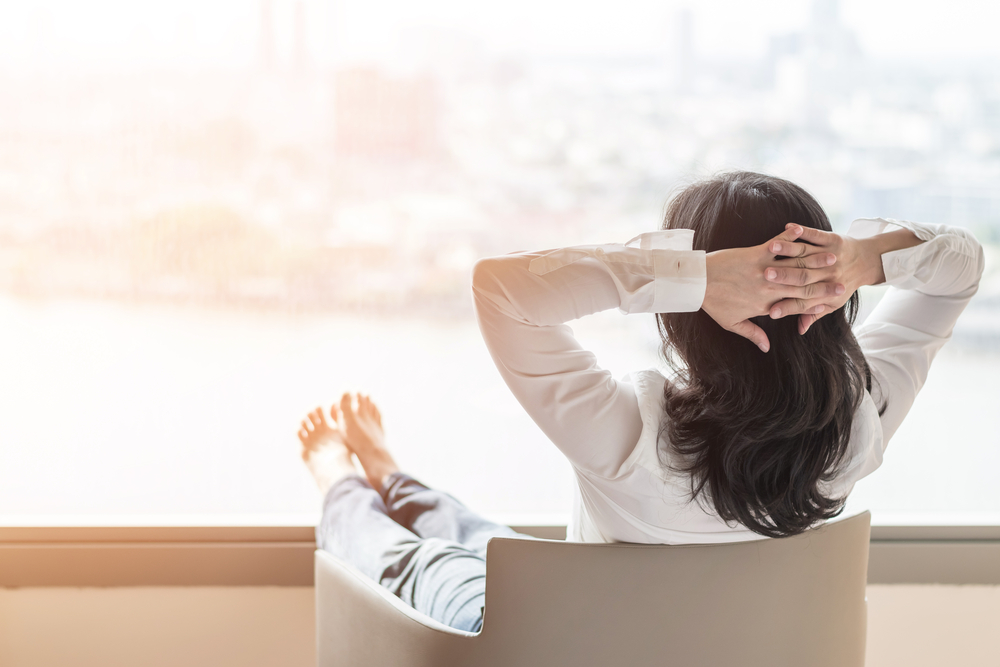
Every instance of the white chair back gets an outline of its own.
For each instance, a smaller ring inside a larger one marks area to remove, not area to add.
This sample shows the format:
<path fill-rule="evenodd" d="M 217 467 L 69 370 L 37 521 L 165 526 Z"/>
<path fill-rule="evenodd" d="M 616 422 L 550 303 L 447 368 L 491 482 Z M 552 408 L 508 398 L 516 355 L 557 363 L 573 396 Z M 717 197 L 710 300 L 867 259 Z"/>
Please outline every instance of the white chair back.
<path fill-rule="evenodd" d="M 365 665 L 412 667 L 561 667 L 618 666 L 863 667 L 866 630 L 865 592 L 871 515 L 866 512 L 790 538 L 724 544 L 680 546 L 582 543 L 496 538 L 489 542 L 487 557 L 486 610 L 481 634 L 458 632 L 421 615 L 374 582 L 324 551 L 317 551 L 316 576 L 318 661 L 321 667 Z"/>

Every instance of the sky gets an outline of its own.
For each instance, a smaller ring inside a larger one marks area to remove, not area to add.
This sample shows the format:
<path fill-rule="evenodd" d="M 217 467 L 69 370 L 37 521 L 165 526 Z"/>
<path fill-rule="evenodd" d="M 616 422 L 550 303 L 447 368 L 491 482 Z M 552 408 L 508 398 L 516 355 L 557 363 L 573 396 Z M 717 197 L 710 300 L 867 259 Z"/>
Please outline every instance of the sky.
<path fill-rule="evenodd" d="M 695 50 L 704 57 L 755 56 L 763 53 L 770 35 L 800 29 L 807 21 L 810 3 L 806 0 L 698 0 L 505 0 L 491 3 L 462 0 L 305 0 L 310 53 L 317 62 L 329 61 L 336 53 L 340 59 L 377 60 L 404 58 L 414 35 L 429 34 L 475 45 L 485 53 L 500 56 L 651 56 L 666 52 L 677 12 L 685 7 L 693 13 Z M 36 0 L 0 3 L 0 71 L 17 72 L 39 69 L 246 66 L 256 61 L 262 0 Z M 1000 4 L 982 0 L 956 0 L 946 3 L 911 0 L 841 0 L 840 16 L 856 33 L 867 55 L 886 58 L 971 58 L 1000 56 L 1000 42 L 994 35 Z M 290 54 L 295 0 L 273 0 L 278 53 Z"/>

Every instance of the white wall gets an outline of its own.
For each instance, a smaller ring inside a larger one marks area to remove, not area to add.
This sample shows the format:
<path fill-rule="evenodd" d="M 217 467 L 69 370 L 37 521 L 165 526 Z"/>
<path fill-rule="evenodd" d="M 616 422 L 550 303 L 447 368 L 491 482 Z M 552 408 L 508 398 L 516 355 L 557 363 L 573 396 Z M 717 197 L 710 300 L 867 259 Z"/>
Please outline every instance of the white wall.
<path fill-rule="evenodd" d="M 313 589 L 307 588 L 247 587 L 89 589 L 49 588 L 0 589 L 0 664 L 4 667 L 50 667 L 58 664 L 79 667 L 175 667 L 215 667 L 219 665 L 304 667 L 315 665 Z M 976 586 L 870 586 L 868 591 L 869 607 L 868 667 L 994 666 L 1000 664 L 1000 587 Z"/>
<path fill-rule="evenodd" d="M 875 585 L 868 587 L 869 615 L 867 657 L 867 667 L 943 667 L 948 666 L 975 667 L 1000 665 L 1000 586 Z"/>
<path fill-rule="evenodd" d="M 315 664 L 313 588 L 309 587 L 166 587 L 138 588 L 29 588 L 0 590 L 0 664 L 4 667 L 218 667 L 226 664 L 247 667 L 311 667 Z"/>

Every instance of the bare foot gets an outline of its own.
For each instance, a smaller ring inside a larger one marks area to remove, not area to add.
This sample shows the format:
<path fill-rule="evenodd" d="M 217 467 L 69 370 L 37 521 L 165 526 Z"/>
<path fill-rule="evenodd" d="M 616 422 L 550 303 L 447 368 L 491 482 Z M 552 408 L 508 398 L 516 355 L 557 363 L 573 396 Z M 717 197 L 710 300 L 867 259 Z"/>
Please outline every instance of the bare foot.
<path fill-rule="evenodd" d="M 333 426 L 328 424 L 321 408 L 315 408 L 302 423 L 302 428 L 298 431 L 298 436 L 303 446 L 301 456 L 312 474 L 320 491 L 324 496 L 333 484 L 347 475 L 357 473 L 349 450 L 344 441 L 344 436 L 336 417 L 336 412 L 332 411 L 334 422 Z"/>
<path fill-rule="evenodd" d="M 354 400 L 350 393 L 345 393 L 340 400 L 340 412 L 343 416 L 344 436 L 345 443 L 358 458 L 371 485 L 378 490 L 382 490 L 386 478 L 400 469 L 385 446 L 385 440 L 380 413 L 368 396 L 356 394 Z"/>

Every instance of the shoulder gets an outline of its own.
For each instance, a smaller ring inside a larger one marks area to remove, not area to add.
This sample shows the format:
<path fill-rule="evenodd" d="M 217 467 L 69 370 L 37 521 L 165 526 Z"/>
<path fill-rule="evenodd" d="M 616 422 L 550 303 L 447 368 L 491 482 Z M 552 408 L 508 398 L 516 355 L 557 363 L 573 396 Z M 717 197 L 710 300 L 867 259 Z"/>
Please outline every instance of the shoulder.
<path fill-rule="evenodd" d="M 658 445 L 664 413 L 664 385 L 668 380 L 658 369 L 649 369 L 630 373 L 623 378 L 623 382 L 633 386 L 642 422 L 641 434 L 633 450 L 618 471 L 616 477 L 624 475 L 637 465 L 659 474 L 662 466 L 658 462 Z"/>

